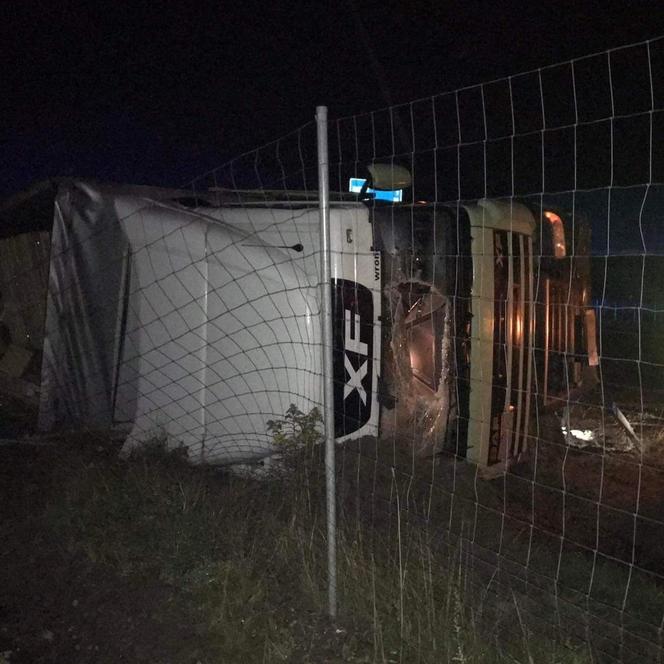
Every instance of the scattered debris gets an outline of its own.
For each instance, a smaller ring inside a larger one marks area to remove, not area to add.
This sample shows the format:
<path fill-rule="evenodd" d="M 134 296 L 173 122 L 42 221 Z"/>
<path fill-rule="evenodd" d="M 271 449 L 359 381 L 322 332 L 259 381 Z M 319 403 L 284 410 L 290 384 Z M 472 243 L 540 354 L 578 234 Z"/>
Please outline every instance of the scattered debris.
<path fill-rule="evenodd" d="M 564 424 L 562 427 L 562 431 L 565 436 L 568 443 L 573 444 L 569 439 L 570 436 L 575 439 L 579 441 L 587 442 L 591 442 L 595 440 L 595 432 L 591 430 L 587 429 L 583 430 L 577 429 L 568 429 Z"/>
<path fill-rule="evenodd" d="M 620 408 L 614 401 L 609 409 L 598 404 L 589 404 L 571 403 L 563 408 L 560 418 L 560 428 L 567 445 L 582 449 L 610 452 L 653 455 L 664 451 L 664 410 L 658 413 L 636 406 Z"/>
<path fill-rule="evenodd" d="M 631 425 L 627 419 L 619 408 L 615 402 L 612 405 L 612 411 L 616 418 L 623 426 L 628 433 L 633 437 L 636 442 L 640 442 L 639 439 Z"/>

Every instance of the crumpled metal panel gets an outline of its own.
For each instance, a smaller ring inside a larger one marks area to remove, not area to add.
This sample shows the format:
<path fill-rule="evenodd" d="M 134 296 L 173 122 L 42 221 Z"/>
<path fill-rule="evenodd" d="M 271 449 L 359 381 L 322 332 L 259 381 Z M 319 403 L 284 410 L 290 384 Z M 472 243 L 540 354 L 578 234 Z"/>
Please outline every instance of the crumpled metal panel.
<path fill-rule="evenodd" d="M 71 182 L 61 185 L 56 197 L 51 240 L 51 256 L 48 279 L 41 379 L 41 393 L 38 426 L 44 432 L 58 426 L 83 426 L 97 428 L 109 428 L 113 419 L 114 371 L 118 349 L 118 311 L 122 301 L 123 271 L 128 244 L 114 211 L 112 198 L 88 184 Z"/>

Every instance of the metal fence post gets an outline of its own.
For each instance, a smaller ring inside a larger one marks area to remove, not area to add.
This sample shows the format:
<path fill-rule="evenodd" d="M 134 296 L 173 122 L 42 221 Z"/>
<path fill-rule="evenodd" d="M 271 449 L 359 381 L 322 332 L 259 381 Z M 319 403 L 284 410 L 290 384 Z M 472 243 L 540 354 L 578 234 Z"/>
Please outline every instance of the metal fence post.
<path fill-rule="evenodd" d="M 325 459 L 327 514 L 328 570 L 328 611 L 331 618 L 336 617 L 337 609 L 336 539 L 335 433 L 334 427 L 333 339 L 330 240 L 329 175 L 327 112 L 327 106 L 318 106 L 316 110 L 319 194 L 321 270 L 321 314 L 322 336 L 325 443 Z"/>

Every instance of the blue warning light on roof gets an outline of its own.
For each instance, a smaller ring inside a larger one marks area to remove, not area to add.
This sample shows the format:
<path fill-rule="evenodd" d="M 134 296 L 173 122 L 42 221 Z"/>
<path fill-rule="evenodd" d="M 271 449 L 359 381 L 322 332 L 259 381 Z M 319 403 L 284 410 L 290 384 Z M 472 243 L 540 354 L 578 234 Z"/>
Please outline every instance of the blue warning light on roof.
<path fill-rule="evenodd" d="M 373 199 L 391 202 L 402 202 L 403 190 L 375 190 L 371 188 L 367 188 L 366 193 L 369 194 L 373 194 Z M 349 183 L 349 192 L 358 193 L 362 190 L 363 185 L 365 184 L 366 180 L 361 178 L 350 178 Z"/>

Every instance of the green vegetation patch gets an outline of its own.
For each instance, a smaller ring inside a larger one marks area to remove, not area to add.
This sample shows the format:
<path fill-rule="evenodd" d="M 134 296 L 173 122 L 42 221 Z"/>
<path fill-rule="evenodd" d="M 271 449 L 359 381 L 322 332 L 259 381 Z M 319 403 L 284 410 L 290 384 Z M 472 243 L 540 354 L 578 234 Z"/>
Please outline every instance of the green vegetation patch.
<path fill-rule="evenodd" d="M 124 461 L 112 457 L 65 453 L 53 468 L 53 487 L 44 512 L 48 528 L 70 551 L 83 552 L 87 558 L 137 582 L 159 582 L 173 589 L 173 602 L 182 602 L 183 618 L 194 621 L 199 642 L 187 656 L 202 662 L 511 662 L 566 663 L 590 661 L 586 651 L 531 634 L 518 619 L 513 639 L 498 639 L 503 630 L 493 612 L 473 610 L 461 557 L 454 552 L 443 555 L 427 530 L 404 521 L 399 516 L 370 528 L 340 511 L 338 542 L 339 618 L 333 622 L 327 617 L 325 487 L 319 413 L 304 414 L 292 408 L 283 419 L 270 424 L 282 460 L 259 479 L 212 468 L 191 467 L 180 450 L 169 451 L 157 441 Z M 519 607 L 508 602 L 509 615 L 519 617 Z"/>

